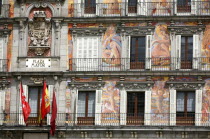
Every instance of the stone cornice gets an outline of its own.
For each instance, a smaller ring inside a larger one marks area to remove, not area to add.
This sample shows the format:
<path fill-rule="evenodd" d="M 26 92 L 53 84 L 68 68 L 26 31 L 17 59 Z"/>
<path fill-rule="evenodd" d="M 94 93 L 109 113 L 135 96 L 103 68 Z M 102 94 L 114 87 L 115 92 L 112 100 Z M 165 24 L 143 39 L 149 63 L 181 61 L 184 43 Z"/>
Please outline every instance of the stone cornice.
<path fill-rule="evenodd" d="M 99 28 L 71 28 L 70 31 L 71 31 L 73 36 L 85 36 L 87 35 L 92 36 L 90 35 L 95 36 L 100 36 L 105 32 L 107 28 L 101 27 L 97 27 Z"/>
<path fill-rule="evenodd" d="M 200 89 L 204 86 L 205 82 L 204 81 L 190 82 L 180 82 L 176 81 L 178 82 L 173 81 L 169 81 L 166 83 L 169 87 L 169 88 L 173 89 L 171 88 L 178 90 L 193 90 Z"/>
<path fill-rule="evenodd" d="M 148 35 L 146 34 L 150 35 L 154 32 L 155 26 L 139 26 L 137 27 L 118 27 L 117 30 L 118 33 L 122 33 L 127 36 L 129 35 L 133 35 L 131 36 L 136 35 Z"/>
<path fill-rule="evenodd" d="M 154 82 L 152 81 L 147 81 L 143 82 L 117 82 L 116 87 L 121 88 L 123 88 L 128 90 L 129 89 L 139 89 L 146 90 L 153 86 Z"/>
<path fill-rule="evenodd" d="M 194 34 L 202 32 L 205 28 L 205 26 L 204 25 L 192 26 L 176 26 L 172 25 L 174 26 L 169 26 L 168 28 L 170 32 L 176 34 L 181 34 L 179 35 L 184 34 Z"/>
<path fill-rule="evenodd" d="M 68 82 L 69 87 L 73 89 L 76 88 L 80 90 L 92 90 L 101 89 L 101 86 L 102 88 L 105 84 L 105 82 Z"/>

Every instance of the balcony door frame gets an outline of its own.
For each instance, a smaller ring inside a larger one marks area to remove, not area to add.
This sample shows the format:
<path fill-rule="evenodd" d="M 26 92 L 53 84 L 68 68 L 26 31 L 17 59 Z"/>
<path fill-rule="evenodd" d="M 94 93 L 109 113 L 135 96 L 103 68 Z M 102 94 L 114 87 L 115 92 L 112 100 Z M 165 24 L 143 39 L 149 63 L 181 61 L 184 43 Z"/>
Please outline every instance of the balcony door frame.
<path fill-rule="evenodd" d="M 195 92 L 195 120 L 194 122 L 196 126 L 198 126 L 202 125 L 201 121 L 202 115 L 201 117 L 202 109 L 202 95 L 203 89 L 202 87 L 193 85 L 193 83 L 188 82 L 185 82 L 181 83 L 173 83 L 171 84 L 172 86 L 170 89 L 170 125 L 175 126 L 176 124 L 176 113 L 177 105 L 176 107 L 177 103 L 176 105 L 177 99 L 177 91 L 191 91 Z M 184 87 L 180 90 L 179 86 L 181 85 L 179 84 L 183 84 L 185 83 L 188 85 L 186 86 L 182 86 Z M 191 87 L 194 86 L 194 88 Z M 170 84 L 168 85 L 170 86 Z M 204 86 L 204 83 L 203 84 Z"/>
<path fill-rule="evenodd" d="M 141 34 L 137 35 L 130 35 L 128 38 L 128 48 L 129 46 L 128 51 L 130 53 L 127 53 L 129 59 L 128 60 L 129 65 L 127 65 L 127 68 L 130 70 L 143 70 L 147 69 L 147 70 L 151 69 L 151 49 L 152 39 L 152 35 L 146 35 Z M 144 64 L 144 68 L 138 69 L 139 68 L 134 68 L 132 69 L 131 65 L 132 67 L 130 60 L 131 62 L 131 38 L 134 37 L 145 37 L 145 57 Z"/>
<path fill-rule="evenodd" d="M 174 8 L 175 12 L 175 14 L 180 16 L 181 14 L 181 16 L 184 15 L 182 16 L 188 15 L 192 15 L 197 14 L 197 10 L 196 12 L 197 8 L 197 0 L 191 0 L 191 1 L 190 11 L 188 12 L 178 12 L 178 0 L 173 1 L 175 2 Z"/>
<path fill-rule="evenodd" d="M 151 108 L 151 89 L 149 88 L 142 89 L 138 89 L 132 88 L 134 89 L 128 89 L 122 88 L 120 91 L 120 125 L 127 125 L 127 94 L 130 92 L 137 92 L 144 93 L 145 97 L 144 104 L 145 102 L 144 107 L 144 115 L 143 124 L 146 125 L 150 125 L 150 120 L 151 116 L 150 118 Z"/>

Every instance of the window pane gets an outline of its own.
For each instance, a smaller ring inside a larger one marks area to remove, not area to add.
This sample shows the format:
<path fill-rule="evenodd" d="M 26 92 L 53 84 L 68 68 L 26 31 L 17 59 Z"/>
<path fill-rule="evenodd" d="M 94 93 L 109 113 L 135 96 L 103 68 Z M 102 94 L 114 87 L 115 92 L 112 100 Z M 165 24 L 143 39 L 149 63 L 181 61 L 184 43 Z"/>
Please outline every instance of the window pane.
<path fill-rule="evenodd" d="M 188 55 L 188 60 L 192 60 L 193 58 L 193 37 L 191 36 L 192 37 L 188 37 L 188 53 L 187 51 Z"/>
<path fill-rule="evenodd" d="M 138 116 L 143 116 L 144 112 L 144 107 L 145 101 L 144 103 L 145 99 L 145 93 L 141 92 L 139 92 L 138 94 L 137 92 L 138 104 L 138 108 L 137 106 L 138 110 Z"/>
<path fill-rule="evenodd" d="M 128 116 L 133 116 L 135 109 L 134 110 L 135 106 L 134 108 L 135 102 L 134 104 L 135 97 L 135 93 L 128 93 L 127 96 L 127 110 Z"/>
<path fill-rule="evenodd" d="M 29 88 L 29 104 L 31 108 L 31 112 L 30 117 L 37 117 L 38 115 L 37 116 L 38 108 L 38 88 Z"/>
<path fill-rule="evenodd" d="M 177 111 L 180 112 L 184 112 L 184 96 L 185 96 L 183 92 L 178 92 L 177 95 Z"/>
<path fill-rule="evenodd" d="M 135 62 L 139 61 L 137 62 L 144 61 L 145 59 L 145 47 L 146 49 L 145 42 L 146 44 L 145 39 L 145 37 L 144 36 L 142 37 L 132 37 L 131 39 L 131 43 L 130 41 L 131 45 L 130 52 L 131 58 L 131 62 Z"/>
<path fill-rule="evenodd" d="M 127 112 L 128 116 L 134 116 L 134 113 L 136 117 L 136 115 L 141 116 L 144 114 L 144 107 L 145 93 L 143 92 L 134 92 L 136 93 L 131 92 L 127 94 Z"/>
<path fill-rule="evenodd" d="M 188 95 L 187 104 L 187 112 L 195 112 L 195 93 L 192 92 L 187 94 Z"/>
<path fill-rule="evenodd" d="M 95 111 L 95 92 L 90 92 L 92 93 L 88 93 L 88 117 L 94 117 Z"/>
<path fill-rule="evenodd" d="M 128 6 L 136 6 L 137 4 L 137 0 L 129 0 L 128 2 Z"/>
<path fill-rule="evenodd" d="M 86 97 L 86 93 L 81 92 L 83 93 L 79 92 L 78 97 L 78 117 L 85 117 L 85 107 L 86 109 L 85 103 Z"/>

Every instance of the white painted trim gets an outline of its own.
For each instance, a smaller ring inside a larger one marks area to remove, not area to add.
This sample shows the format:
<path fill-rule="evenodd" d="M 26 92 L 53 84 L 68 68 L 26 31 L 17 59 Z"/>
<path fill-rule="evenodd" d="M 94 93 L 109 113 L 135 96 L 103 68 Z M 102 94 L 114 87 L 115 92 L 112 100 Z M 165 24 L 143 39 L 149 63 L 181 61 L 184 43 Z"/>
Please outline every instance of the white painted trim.
<path fill-rule="evenodd" d="M 146 125 L 150 125 L 151 123 L 150 124 L 151 120 L 151 91 L 149 90 L 147 91 L 145 91 L 145 109 L 144 124 Z"/>
<path fill-rule="evenodd" d="M 101 114 L 102 110 L 101 112 L 102 98 L 102 90 L 96 90 L 95 106 L 95 125 L 101 125 Z"/>
<path fill-rule="evenodd" d="M 172 126 L 176 125 L 176 90 L 172 89 L 170 89 L 170 125 L 174 125 Z"/>
<path fill-rule="evenodd" d="M 120 125 L 126 125 L 127 111 L 127 93 L 125 89 L 121 89 L 123 90 L 120 90 Z"/>
<path fill-rule="evenodd" d="M 198 60 L 199 56 L 199 45 L 202 43 L 199 43 L 199 35 L 195 34 L 193 36 L 193 69 L 198 69 L 199 65 L 198 66 L 199 62 L 199 58 Z"/>

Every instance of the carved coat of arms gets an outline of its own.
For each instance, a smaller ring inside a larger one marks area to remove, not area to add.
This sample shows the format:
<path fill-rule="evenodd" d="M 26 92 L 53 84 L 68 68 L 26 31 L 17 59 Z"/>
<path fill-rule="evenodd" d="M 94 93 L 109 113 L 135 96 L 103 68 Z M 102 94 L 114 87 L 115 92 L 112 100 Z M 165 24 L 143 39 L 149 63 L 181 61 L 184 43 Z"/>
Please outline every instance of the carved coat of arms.
<path fill-rule="evenodd" d="M 44 11 L 35 11 L 33 21 L 29 23 L 29 39 L 30 37 L 29 43 L 29 47 L 30 49 L 34 49 L 36 54 L 38 55 L 42 55 L 44 53 L 45 49 L 49 49 L 50 47 L 50 42 L 49 40 L 51 36 L 51 24 L 49 19 L 47 19 Z"/>

